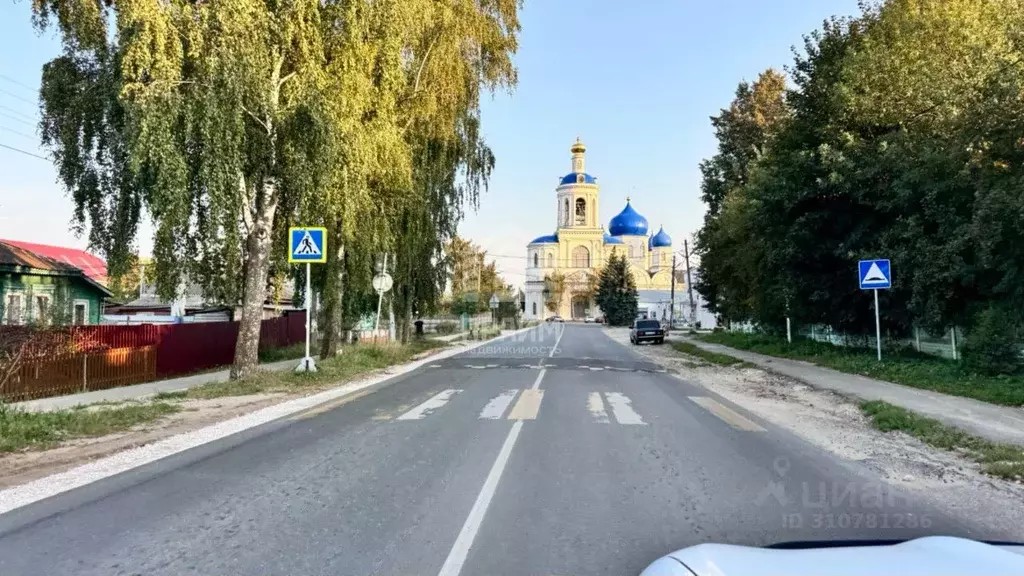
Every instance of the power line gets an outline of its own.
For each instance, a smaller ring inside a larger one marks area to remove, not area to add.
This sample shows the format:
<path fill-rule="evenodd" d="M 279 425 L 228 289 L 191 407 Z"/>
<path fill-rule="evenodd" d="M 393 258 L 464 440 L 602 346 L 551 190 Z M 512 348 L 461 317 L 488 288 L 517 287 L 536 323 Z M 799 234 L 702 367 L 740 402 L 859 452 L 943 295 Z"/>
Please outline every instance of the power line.
<path fill-rule="evenodd" d="M 26 118 L 30 120 L 36 120 L 39 118 L 34 115 L 26 114 L 15 109 L 4 105 L 0 105 L 0 109 L 6 110 L 10 113 Z"/>
<path fill-rule="evenodd" d="M 13 133 L 20 136 L 31 139 L 38 142 L 37 137 L 5 126 L 0 125 L 0 130 L 2 130 Z"/>
<path fill-rule="evenodd" d="M 27 155 L 47 161 L 51 160 L 50 159 L 15 147 L 0 143 L 0 147 L 4 148 Z"/>
<path fill-rule="evenodd" d="M 6 80 L 8 82 L 14 84 L 23 88 L 30 91 L 35 92 L 36 89 L 21 82 L 4 74 L 0 74 L 0 79 Z"/>
<path fill-rule="evenodd" d="M 35 124 L 26 120 L 22 119 L 10 114 L 0 111 L 0 115 L 7 118 L 24 124 L 30 126 L 35 126 Z"/>
<path fill-rule="evenodd" d="M 9 96 L 30 104 L 36 104 L 36 101 L 30 100 L 10 91 L 0 88 L 0 93 L 6 94 Z"/>

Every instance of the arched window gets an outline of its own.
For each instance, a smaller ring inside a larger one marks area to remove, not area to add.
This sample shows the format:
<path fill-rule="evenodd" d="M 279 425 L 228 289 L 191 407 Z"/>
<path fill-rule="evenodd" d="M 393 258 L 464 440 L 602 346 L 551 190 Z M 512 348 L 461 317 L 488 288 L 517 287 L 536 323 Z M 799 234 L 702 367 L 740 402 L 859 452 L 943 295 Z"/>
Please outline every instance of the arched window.
<path fill-rule="evenodd" d="M 564 226 L 568 226 L 570 222 L 570 210 L 569 199 L 565 197 L 564 201 L 563 216 L 562 221 Z"/>
<path fill-rule="evenodd" d="M 588 249 L 583 246 L 578 246 L 573 249 L 572 255 L 573 267 L 580 268 L 590 268 L 590 254 Z"/>
<path fill-rule="evenodd" d="M 537 304 L 538 303 L 534 302 L 532 304 L 532 313 L 535 317 L 537 314 Z"/>
<path fill-rule="evenodd" d="M 578 198 L 575 202 L 575 225 L 586 225 L 586 201 L 582 198 Z"/>
<path fill-rule="evenodd" d="M 550 268 L 554 268 L 554 259 L 553 254 L 549 252 L 547 255 L 547 267 Z"/>
<path fill-rule="evenodd" d="M 538 267 L 539 262 L 539 258 L 538 253 L 535 252 L 533 255 L 533 267 Z"/>

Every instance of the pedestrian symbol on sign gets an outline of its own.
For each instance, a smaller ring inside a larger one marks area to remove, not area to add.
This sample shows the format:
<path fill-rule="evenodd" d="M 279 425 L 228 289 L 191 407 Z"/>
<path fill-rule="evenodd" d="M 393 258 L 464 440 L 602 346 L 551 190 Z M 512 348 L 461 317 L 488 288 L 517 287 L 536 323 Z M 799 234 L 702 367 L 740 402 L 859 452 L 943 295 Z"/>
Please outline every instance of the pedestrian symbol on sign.
<path fill-rule="evenodd" d="M 317 256 L 321 254 L 321 252 L 314 242 L 309 231 L 306 230 L 295 252 L 296 255 L 300 255 Z"/>

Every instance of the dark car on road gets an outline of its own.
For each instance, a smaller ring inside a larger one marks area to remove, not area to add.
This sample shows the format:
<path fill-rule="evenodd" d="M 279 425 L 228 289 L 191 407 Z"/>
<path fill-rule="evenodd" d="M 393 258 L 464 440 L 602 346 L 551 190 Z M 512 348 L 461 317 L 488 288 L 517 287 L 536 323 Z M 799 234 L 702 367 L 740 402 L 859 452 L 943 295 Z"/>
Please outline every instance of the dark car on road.
<path fill-rule="evenodd" d="M 658 320 L 654 320 L 636 319 L 630 330 L 630 341 L 634 344 L 639 344 L 644 341 L 648 341 L 660 344 L 664 342 L 665 335 L 665 331 Z"/>

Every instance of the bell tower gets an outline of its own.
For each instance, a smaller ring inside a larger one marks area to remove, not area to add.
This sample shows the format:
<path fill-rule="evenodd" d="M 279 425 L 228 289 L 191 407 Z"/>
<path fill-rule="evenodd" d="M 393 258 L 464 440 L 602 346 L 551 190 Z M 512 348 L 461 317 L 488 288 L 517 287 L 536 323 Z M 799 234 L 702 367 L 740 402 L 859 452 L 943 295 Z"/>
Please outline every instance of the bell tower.
<path fill-rule="evenodd" d="M 585 172 L 585 159 L 586 147 L 578 137 L 570 149 L 571 154 L 572 172 L 561 178 L 557 190 L 557 200 L 558 220 L 557 225 L 559 229 L 574 228 L 595 229 L 599 227 L 599 207 L 598 202 L 599 188 L 596 182 L 596 178 Z"/>

